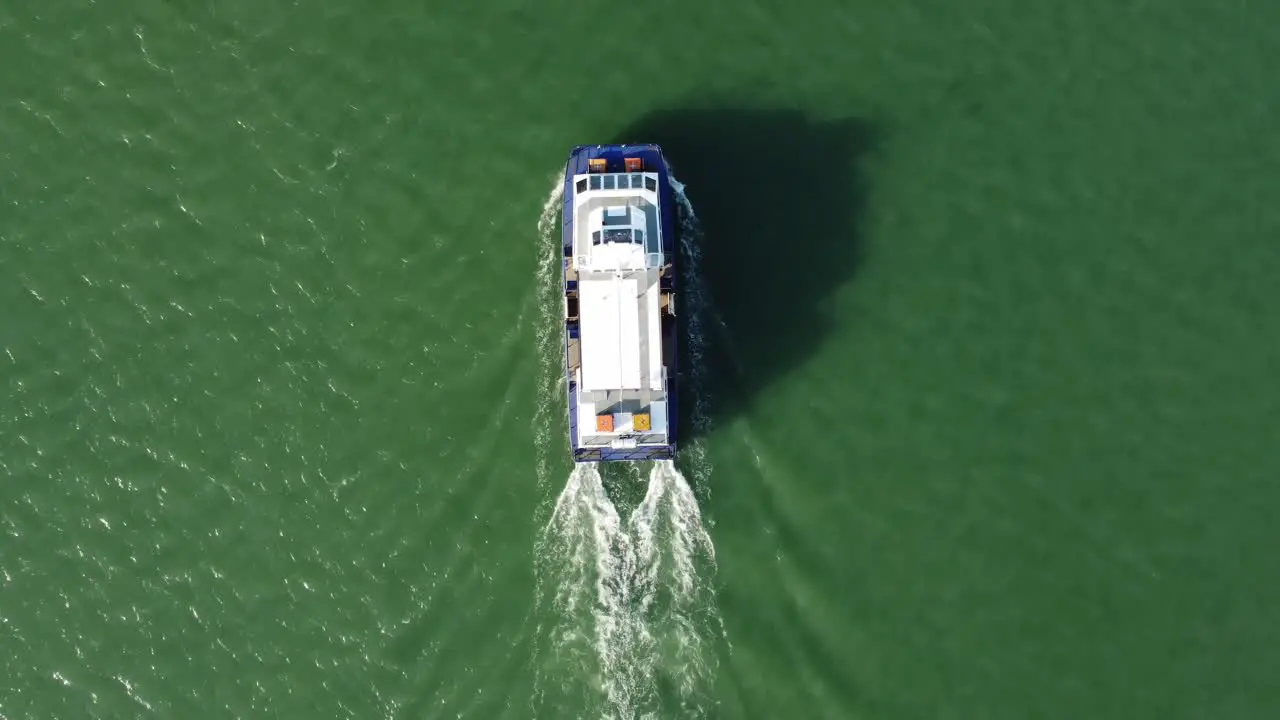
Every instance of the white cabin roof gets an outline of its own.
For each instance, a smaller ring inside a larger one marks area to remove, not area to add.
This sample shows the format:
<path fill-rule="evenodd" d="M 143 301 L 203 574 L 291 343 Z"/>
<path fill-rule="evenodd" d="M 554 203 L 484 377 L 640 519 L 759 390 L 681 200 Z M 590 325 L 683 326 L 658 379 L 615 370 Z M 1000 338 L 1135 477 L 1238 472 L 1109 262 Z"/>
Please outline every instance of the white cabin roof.
<path fill-rule="evenodd" d="M 576 191 L 574 197 L 574 223 L 573 252 L 576 267 L 579 271 L 602 270 L 633 270 L 648 267 L 661 267 L 663 260 L 656 173 L 596 173 L 575 176 L 575 186 L 585 185 L 586 189 Z M 639 253 L 621 248 L 639 249 Z"/>
<path fill-rule="evenodd" d="M 585 186 L 574 194 L 574 267 L 578 273 L 581 359 L 581 390 L 587 393 L 599 391 L 663 391 L 659 272 L 664 263 L 660 223 L 656 173 L 594 173 L 575 176 L 575 186 Z"/>
<path fill-rule="evenodd" d="M 656 269 L 637 272 L 579 275 L 581 364 L 582 372 L 581 389 L 588 392 L 611 390 L 663 390 L 659 278 Z"/>

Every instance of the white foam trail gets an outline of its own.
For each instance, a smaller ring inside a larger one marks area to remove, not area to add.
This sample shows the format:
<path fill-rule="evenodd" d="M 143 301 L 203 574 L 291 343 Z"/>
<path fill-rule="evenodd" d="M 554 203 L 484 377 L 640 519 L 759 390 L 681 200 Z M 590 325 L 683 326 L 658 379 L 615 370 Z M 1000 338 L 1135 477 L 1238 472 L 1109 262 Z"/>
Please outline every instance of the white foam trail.
<path fill-rule="evenodd" d="M 646 567 L 655 547 L 649 527 L 656 498 L 651 491 L 625 525 L 607 494 L 598 467 L 593 463 L 576 464 L 537 545 L 537 557 L 547 562 L 545 574 L 551 585 L 543 585 L 557 616 L 557 625 L 550 634 L 550 657 L 558 665 L 567 665 L 577 679 L 594 678 L 606 711 L 618 717 L 632 717 L 642 705 L 655 703 L 654 668 L 654 640 L 645 621 L 645 611 L 653 599 L 652 571 Z"/>
<path fill-rule="evenodd" d="M 715 565 L 714 550 L 691 487 L 671 461 L 661 461 L 651 466 L 645 497 L 624 522 L 607 493 L 597 464 L 575 464 L 538 543 L 537 557 L 544 562 L 542 588 L 555 612 L 555 626 L 545 633 L 551 661 L 588 687 L 570 694 L 596 696 L 601 714 L 617 718 L 670 716 L 674 709 L 661 707 L 657 678 L 665 676 L 677 692 L 683 709 L 707 708 L 716 663 L 708 631 L 721 630 L 710 581 Z M 540 686 L 550 678 L 538 677 Z"/>
<path fill-rule="evenodd" d="M 702 252 L 703 232 L 695 211 L 685 191 L 685 186 L 672 175 L 670 180 L 676 201 L 680 226 L 681 281 L 686 310 L 686 339 L 688 360 L 681 373 L 687 389 L 683 401 L 692 403 L 691 428 L 686 429 L 685 436 L 694 435 L 692 441 L 682 443 L 686 462 L 694 477 L 694 484 L 702 493 L 704 502 L 709 496 L 712 465 L 707 452 L 704 439 L 711 429 L 711 396 L 706 381 L 706 357 L 709 341 L 706 331 L 709 317 L 715 317 L 712 295 L 702 274 Z M 723 327 L 723 321 L 716 320 Z"/>
<path fill-rule="evenodd" d="M 536 404 L 534 418 L 537 481 L 544 497 L 548 495 L 551 463 L 550 451 L 556 444 L 551 436 L 553 429 L 559 426 L 552 419 L 556 410 L 564 407 L 563 402 L 557 403 L 557 396 L 562 397 L 564 376 L 562 363 L 563 325 L 559 320 L 561 311 L 560 270 L 556 261 L 561 255 L 561 246 L 556 230 L 563 199 L 563 181 L 561 173 L 554 173 L 550 178 L 551 187 L 541 211 L 537 225 L 537 252 L 536 289 L 538 296 L 538 323 L 536 331 L 536 345 L 539 364 L 536 385 Z"/>
<path fill-rule="evenodd" d="M 717 631 L 723 636 L 723 623 L 717 611 L 711 579 L 715 573 L 715 552 L 710 536 L 703 525 L 697 500 L 686 479 L 671 462 L 659 462 L 652 470 L 650 484 L 659 488 L 664 499 L 661 517 L 664 546 L 670 566 L 666 573 L 666 605 L 654 621 L 661 635 L 658 643 L 665 649 L 662 665 L 675 685 L 681 702 L 685 707 L 704 708 L 708 701 L 717 663 L 709 632 Z"/>
<path fill-rule="evenodd" d="M 647 614 L 654 602 L 661 561 L 659 543 L 656 532 L 660 519 L 661 503 L 664 498 L 664 485 L 650 482 L 643 500 L 628 519 L 627 528 L 634 556 L 634 573 L 632 578 L 639 612 Z M 631 467 L 638 473 L 639 465 L 635 464 Z"/>
<path fill-rule="evenodd" d="M 692 558 L 698 552 L 704 553 L 709 561 L 715 563 L 714 549 L 710 536 L 702 524 L 700 509 L 692 489 L 684 477 L 671 461 L 662 461 L 654 464 L 649 483 L 662 487 L 669 504 L 669 518 L 673 525 L 674 541 L 671 546 L 675 559 L 680 597 L 687 597 L 693 592 L 697 577 Z"/>

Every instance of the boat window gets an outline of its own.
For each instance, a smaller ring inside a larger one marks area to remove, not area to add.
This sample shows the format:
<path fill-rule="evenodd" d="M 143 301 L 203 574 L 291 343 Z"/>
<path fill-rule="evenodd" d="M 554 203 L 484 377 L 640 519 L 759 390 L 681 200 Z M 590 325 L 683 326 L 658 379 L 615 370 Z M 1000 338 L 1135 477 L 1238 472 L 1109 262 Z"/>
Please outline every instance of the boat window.
<path fill-rule="evenodd" d="M 633 243 L 637 244 L 643 244 L 643 231 L 638 229 L 633 231 L 634 235 Z"/>
<path fill-rule="evenodd" d="M 638 174 L 632 174 L 630 180 L 631 178 L 631 187 L 638 189 L 641 187 L 642 179 L 642 175 Z"/>
<path fill-rule="evenodd" d="M 609 243 L 631 243 L 631 230 L 625 229 L 623 230 L 608 230 L 604 231 L 604 242 Z"/>
<path fill-rule="evenodd" d="M 602 224 L 608 226 L 629 225 L 629 215 L 627 206 L 611 206 L 604 209 Z"/>
<path fill-rule="evenodd" d="M 651 191 L 656 191 L 656 179 L 652 177 L 645 177 L 645 188 Z"/>
<path fill-rule="evenodd" d="M 601 231 L 594 231 L 592 234 L 592 244 L 597 245 L 601 244 Z"/>
<path fill-rule="evenodd" d="M 596 190 L 601 189 L 601 177 L 598 175 L 591 175 L 590 178 L 590 185 L 591 189 Z"/>
<path fill-rule="evenodd" d="M 586 191 L 587 187 L 587 178 L 577 180 L 576 187 L 577 192 L 582 192 Z"/>
<path fill-rule="evenodd" d="M 607 175 L 603 177 L 604 185 L 604 189 L 615 189 L 615 176 L 611 175 Z"/>
<path fill-rule="evenodd" d="M 628 176 L 624 175 L 617 176 L 618 188 L 621 189 L 628 189 Z"/>

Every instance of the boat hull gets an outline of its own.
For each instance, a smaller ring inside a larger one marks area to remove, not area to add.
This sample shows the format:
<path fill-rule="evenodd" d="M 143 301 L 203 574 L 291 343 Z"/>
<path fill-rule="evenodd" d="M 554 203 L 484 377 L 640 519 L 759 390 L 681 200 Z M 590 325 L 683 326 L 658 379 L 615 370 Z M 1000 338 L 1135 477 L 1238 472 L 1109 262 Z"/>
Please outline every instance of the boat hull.
<path fill-rule="evenodd" d="M 562 295 L 567 298 L 578 289 L 569 271 L 573 258 L 575 175 L 588 173 L 590 161 L 604 159 L 608 172 L 624 172 L 625 158 L 640 158 L 648 171 L 657 173 L 663 255 L 673 269 L 661 278 L 662 290 L 678 292 L 679 263 L 677 218 L 674 192 L 666 161 L 659 145 L 605 145 L 577 146 L 570 152 L 563 180 L 561 277 Z M 598 462 L 671 460 L 675 457 L 678 439 L 678 322 L 676 316 L 664 319 L 661 333 L 667 377 L 667 444 L 630 447 L 579 447 L 578 407 L 579 401 L 569 344 L 578 339 L 579 324 L 567 316 L 563 318 L 564 332 L 564 367 L 567 391 L 568 437 L 573 460 L 577 463 Z"/>

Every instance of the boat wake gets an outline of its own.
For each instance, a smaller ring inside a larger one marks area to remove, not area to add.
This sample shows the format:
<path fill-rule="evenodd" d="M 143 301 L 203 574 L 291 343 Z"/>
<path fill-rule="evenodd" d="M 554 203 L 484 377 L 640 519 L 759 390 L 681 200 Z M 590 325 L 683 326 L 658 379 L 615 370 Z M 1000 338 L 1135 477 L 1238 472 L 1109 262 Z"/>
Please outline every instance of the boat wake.
<path fill-rule="evenodd" d="M 706 580 L 715 573 L 715 553 L 688 482 L 670 461 L 659 461 L 649 469 L 645 497 L 624 521 L 606 492 L 604 479 L 597 464 L 580 464 L 574 468 L 538 541 L 540 600 L 550 618 L 541 636 L 545 654 L 539 668 L 537 708 L 540 715 L 559 716 L 558 708 L 587 706 L 602 716 L 618 718 L 705 717 L 716 662 L 709 641 L 720 628 L 713 593 Z"/>
<path fill-rule="evenodd" d="M 592 715 L 611 718 L 706 717 L 717 660 L 712 641 L 725 636 L 711 583 L 715 573 L 715 553 L 693 488 L 706 489 L 712 469 L 699 433 L 680 452 L 691 477 L 687 479 L 673 463 L 575 464 L 553 506 L 542 508 L 546 520 L 535 545 L 536 602 L 539 621 L 535 686 L 531 707 L 536 717 L 565 717 L 589 708 Z M 559 287 L 557 217 L 562 196 L 558 175 L 539 221 L 539 357 L 537 471 L 539 484 L 551 498 L 550 477 L 561 446 L 564 397 Z M 682 223 L 682 279 L 687 299 L 689 358 L 685 376 L 695 429 L 707 428 L 707 400 L 702 380 L 703 326 L 707 297 L 698 273 L 697 223 L 681 186 L 675 182 Z M 644 482 L 644 496 L 625 518 L 605 488 L 617 488 L 622 495 Z"/>
<path fill-rule="evenodd" d="M 558 415 L 555 397 L 565 397 L 565 374 L 562 370 L 564 334 L 560 313 L 562 309 L 559 259 L 561 255 L 561 247 L 556 230 L 564 194 L 561 173 L 551 175 L 551 189 L 542 207 L 537 225 L 538 236 L 536 282 L 538 298 L 538 320 L 535 339 L 538 362 L 536 395 L 537 399 L 533 425 L 535 430 L 536 472 L 541 497 L 550 497 L 549 479 L 551 474 L 552 450 L 556 445 L 550 435 L 557 426 L 555 420 Z M 545 504 L 538 509 L 544 513 L 546 509 Z"/>

